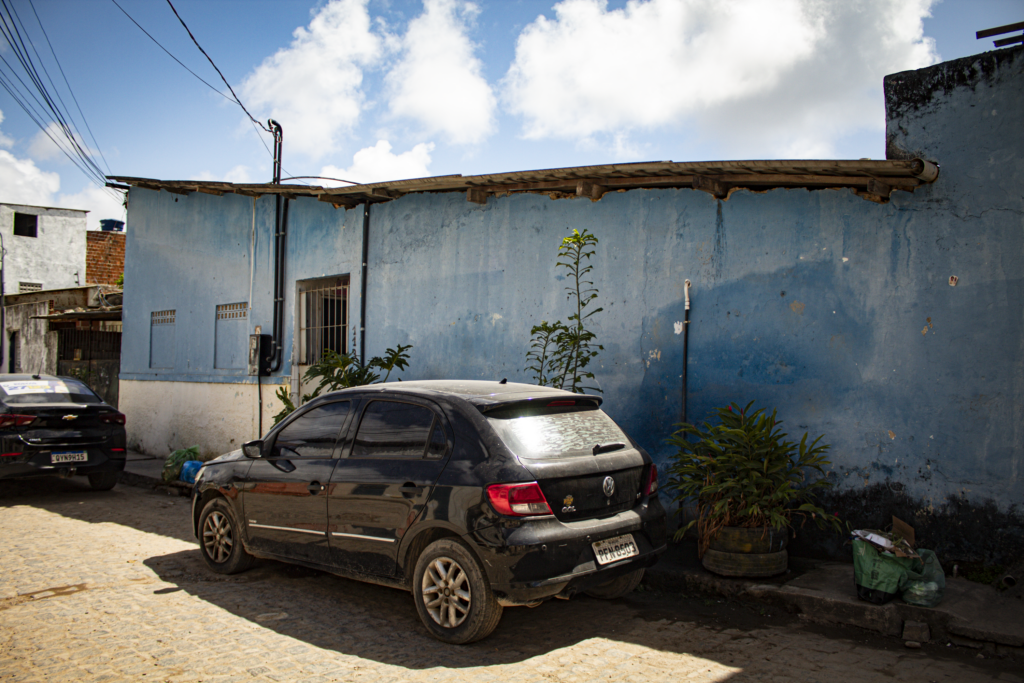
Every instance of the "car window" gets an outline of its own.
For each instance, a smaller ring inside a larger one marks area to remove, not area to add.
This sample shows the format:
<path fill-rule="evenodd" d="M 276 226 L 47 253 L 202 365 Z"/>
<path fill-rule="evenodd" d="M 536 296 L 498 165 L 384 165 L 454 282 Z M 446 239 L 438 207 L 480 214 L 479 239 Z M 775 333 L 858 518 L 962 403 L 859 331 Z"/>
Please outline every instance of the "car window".
<path fill-rule="evenodd" d="M 282 453 L 282 449 L 287 449 L 303 457 L 327 459 L 332 457 L 337 439 L 350 409 L 350 401 L 323 404 L 305 413 L 286 426 L 276 437 L 272 453 L 274 457 L 287 457 L 289 453 Z"/>
<path fill-rule="evenodd" d="M 487 420 L 502 440 L 517 456 L 528 459 L 546 459 L 582 455 L 592 455 L 595 446 L 620 443 L 628 447 L 629 439 L 610 417 L 598 409 L 534 415 L 495 417 L 488 416 Z"/>
<path fill-rule="evenodd" d="M 393 401 L 373 401 L 365 408 L 353 445 L 352 458 L 420 458 L 424 456 L 434 421 L 434 413 L 428 408 L 418 405 Z"/>
<path fill-rule="evenodd" d="M 65 403 L 94 404 L 103 403 L 102 399 L 84 384 L 69 378 L 47 379 L 12 380 L 0 381 L 0 390 L 3 402 L 9 405 L 20 404 Z"/>
<path fill-rule="evenodd" d="M 444 455 L 447 449 L 447 439 L 445 435 L 444 429 L 440 421 L 435 418 L 431 439 L 427 449 L 427 456 L 436 458 Z"/>

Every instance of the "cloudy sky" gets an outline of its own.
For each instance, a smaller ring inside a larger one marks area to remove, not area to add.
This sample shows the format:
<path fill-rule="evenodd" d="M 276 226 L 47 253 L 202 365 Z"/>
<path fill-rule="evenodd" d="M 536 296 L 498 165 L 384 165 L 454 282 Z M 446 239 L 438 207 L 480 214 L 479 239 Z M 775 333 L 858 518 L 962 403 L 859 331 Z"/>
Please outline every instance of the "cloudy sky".
<path fill-rule="evenodd" d="M 633 161 L 792 158 L 884 158 L 882 76 L 992 49 L 991 40 L 975 41 L 974 31 L 1024 19 L 1023 0 L 394 0 L 172 0 L 176 9 L 252 114 L 262 122 L 273 116 L 284 128 L 284 168 L 287 176 L 322 176 L 365 182 L 457 173 L 468 174 Z M 268 182 L 272 175 L 272 143 L 226 95 L 224 83 L 192 42 L 165 0 L 117 0 L 119 5 L 174 56 L 220 92 L 216 92 L 168 56 L 110 0 L 9 0 L 73 116 L 88 148 L 106 174 L 158 178 Z M 0 201 L 90 209 L 90 222 L 123 217 L 117 193 L 97 187 L 60 152 L 7 91 L 0 90 Z M 10 46 L 0 39 L 0 71 L 11 79 L 19 69 Z"/>

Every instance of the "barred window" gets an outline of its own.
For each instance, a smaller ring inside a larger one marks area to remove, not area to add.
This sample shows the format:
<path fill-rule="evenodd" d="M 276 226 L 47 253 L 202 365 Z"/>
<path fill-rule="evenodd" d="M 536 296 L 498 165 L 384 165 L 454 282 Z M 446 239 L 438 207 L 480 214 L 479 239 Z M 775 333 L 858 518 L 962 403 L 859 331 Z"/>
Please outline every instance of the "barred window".
<path fill-rule="evenodd" d="M 166 310 L 162 311 L 155 311 L 151 313 L 151 325 L 171 324 L 175 323 L 176 310 Z"/>
<path fill-rule="evenodd" d="M 33 292 L 42 291 L 42 283 L 19 282 L 19 293 Z"/>
<path fill-rule="evenodd" d="M 298 282 L 298 311 L 297 357 L 299 365 L 311 365 L 317 363 L 328 349 L 342 354 L 348 352 L 349 276 L 333 276 Z"/>
<path fill-rule="evenodd" d="M 247 304 L 244 302 L 238 303 L 217 305 L 216 310 L 216 316 L 217 320 L 226 320 L 243 318 L 247 318 Z"/>

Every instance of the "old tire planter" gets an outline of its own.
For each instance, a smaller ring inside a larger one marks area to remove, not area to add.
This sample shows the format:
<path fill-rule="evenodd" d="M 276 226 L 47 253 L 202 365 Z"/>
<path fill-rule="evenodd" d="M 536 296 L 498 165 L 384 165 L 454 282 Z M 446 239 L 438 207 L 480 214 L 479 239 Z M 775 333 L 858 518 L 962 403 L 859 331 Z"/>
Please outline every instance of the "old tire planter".
<path fill-rule="evenodd" d="M 784 573 L 788 567 L 788 554 L 785 548 L 788 542 L 789 534 L 788 528 L 782 530 L 758 528 L 723 527 L 710 542 L 708 549 L 703 556 L 702 563 L 707 570 L 720 575 L 732 577 L 768 577 Z"/>

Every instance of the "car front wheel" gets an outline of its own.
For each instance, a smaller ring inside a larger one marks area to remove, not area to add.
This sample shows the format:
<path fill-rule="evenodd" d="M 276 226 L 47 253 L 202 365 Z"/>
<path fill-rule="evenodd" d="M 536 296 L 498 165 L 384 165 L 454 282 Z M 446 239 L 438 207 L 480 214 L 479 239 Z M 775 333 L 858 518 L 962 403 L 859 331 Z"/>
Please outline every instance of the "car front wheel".
<path fill-rule="evenodd" d="M 225 574 L 234 574 L 249 569 L 254 559 L 242 546 L 238 524 L 228 504 L 223 499 L 217 498 L 207 502 L 200 516 L 200 549 L 206 563 L 215 572 Z"/>
<path fill-rule="evenodd" d="M 445 642 L 456 644 L 470 643 L 486 637 L 496 628 L 503 610 L 493 594 L 482 568 L 473 553 L 460 541 L 453 539 L 441 539 L 428 546 L 418 559 L 414 573 L 412 589 L 417 610 L 422 622 L 434 637 Z"/>

